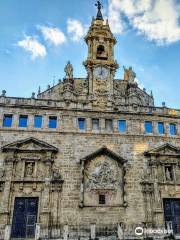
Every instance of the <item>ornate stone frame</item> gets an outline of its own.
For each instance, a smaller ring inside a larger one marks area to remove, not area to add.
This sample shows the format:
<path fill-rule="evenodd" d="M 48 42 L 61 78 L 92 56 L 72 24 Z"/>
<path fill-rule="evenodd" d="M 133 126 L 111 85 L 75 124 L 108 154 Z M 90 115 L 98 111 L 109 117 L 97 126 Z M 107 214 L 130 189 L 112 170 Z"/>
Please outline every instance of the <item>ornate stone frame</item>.
<path fill-rule="evenodd" d="M 110 150 L 105 146 L 103 146 L 103 147 L 81 159 L 80 158 L 81 172 L 81 181 L 80 198 L 80 202 L 79 207 L 83 208 L 86 207 L 93 207 L 95 206 L 86 206 L 84 202 L 84 175 L 85 165 L 86 161 L 92 160 L 96 157 L 102 155 L 108 156 L 117 161 L 122 167 L 122 176 L 123 188 L 122 192 L 123 198 L 123 204 L 114 206 L 104 206 L 107 207 L 127 207 L 126 197 L 125 186 L 125 180 L 126 170 L 125 165 L 127 161 L 128 160 L 124 160 L 122 157 Z M 97 206 L 95 207 L 100 207 L 101 206 Z"/>

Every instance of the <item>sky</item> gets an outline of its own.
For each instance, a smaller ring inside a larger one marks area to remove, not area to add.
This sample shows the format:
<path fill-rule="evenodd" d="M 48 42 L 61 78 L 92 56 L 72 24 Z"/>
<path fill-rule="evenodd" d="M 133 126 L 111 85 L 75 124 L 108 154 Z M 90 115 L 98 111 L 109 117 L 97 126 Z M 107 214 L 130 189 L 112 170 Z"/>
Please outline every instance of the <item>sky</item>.
<path fill-rule="evenodd" d="M 96 14 L 95 0 L 31 0 L 27 1 L 21 0 L 0 0 L 0 91 L 6 90 L 7 96 L 24 97 L 31 97 L 32 92 L 37 92 L 40 85 L 42 91 L 47 89 L 47 85 L 57 84 L 58 80 L 64 77 L 64 67 L 69 59 L 74 66 L 74 77 L 86 77 L 86 72 L 82 63 L 87 58 L 87 48 L 84 38 L 92 19 Z M 137 76 L 137 80 L 141 88 L 145 88 L 148 93 L 152 90 L 155 100 L 155 105 L 160 106 L 162 102 L 166 102 L 166 107 L 176 108 L 180 108 L 180 0 L 102 0 L 104 19 L 108 18 L 111 29 L 117 40 L 115 51 L 115 56 L 120 67 L 116 74 L 117 79 L 123 79 L 123 66 L 127 67 L 132 66 Z"/>

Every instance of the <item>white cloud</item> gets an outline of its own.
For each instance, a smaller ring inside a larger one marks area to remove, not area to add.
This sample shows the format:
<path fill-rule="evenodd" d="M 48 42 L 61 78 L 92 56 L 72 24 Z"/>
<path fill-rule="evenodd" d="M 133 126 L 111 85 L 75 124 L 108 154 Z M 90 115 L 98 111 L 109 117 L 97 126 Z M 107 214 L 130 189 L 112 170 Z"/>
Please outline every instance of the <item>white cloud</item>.
<path fill-rule="evenodd" d="M 38 26 L 38 29 L 42 32 L 43 36 L 45 39 L 45 40 L 50 42 L 50 43 L 55 45 L 56 46 L 63 44 L 65 41 L 66 43 L 66 38 L 63 32 L 58 28 L 53 28 L 45 26 Z"/>
<path fill-rule="evenodd" d="M 73 41 L 78 41 L 84 36 L 87 31 L 87 27 L 86 26 L 82 26 L 84 25 L 79 21 L 75 19 L 68 19 L 67 24 L 67 30 L 69 34 L 70 34 Z"/>
<path fill-rule="evenodd" d="M 175 42 L 180 40 L 180 27 L 179 23 L 180 13 L 180 5 L 178 5 L 176 0 L 109 0 L 109 4 L 108 13 L 109 21 L 111 25 L 112 31 L 116 33 L 122 33 L 126 27 L 127 21 L 123 20 L 124 15 L 131 26 L 137 30 L 139 34 L 143 34 L 150 40 L 156 41 L 159 44 L 166 44 Z"/>
<path fill-rule="evenodd" d="M 45 46 L 40 43 L 36 38 L 28 36 L 26 36 L 25 39 L 22 40 L 17 43 L 18 46 L 24 48 L 22 49 L 26 49 L 24 50 L 31 53 L 32 60 L 33 59 L 34 59 L 38 57 L 45 57 L 47 53 L 46 50 Z"/>

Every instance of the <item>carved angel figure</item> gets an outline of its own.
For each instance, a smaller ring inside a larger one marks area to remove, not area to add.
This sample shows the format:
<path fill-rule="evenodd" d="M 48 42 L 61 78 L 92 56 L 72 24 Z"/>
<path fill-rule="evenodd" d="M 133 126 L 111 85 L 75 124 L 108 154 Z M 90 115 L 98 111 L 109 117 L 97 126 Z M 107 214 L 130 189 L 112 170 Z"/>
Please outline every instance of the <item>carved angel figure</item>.
<path fill-rule="evenodd" d="M 66 74 L 66 78 L 71 79 L 73 78 L 73 67 L 71 63 L 69 62 L 71 61 L 68 61 L 66 66 L 65 66 L 64 70 Z"/>

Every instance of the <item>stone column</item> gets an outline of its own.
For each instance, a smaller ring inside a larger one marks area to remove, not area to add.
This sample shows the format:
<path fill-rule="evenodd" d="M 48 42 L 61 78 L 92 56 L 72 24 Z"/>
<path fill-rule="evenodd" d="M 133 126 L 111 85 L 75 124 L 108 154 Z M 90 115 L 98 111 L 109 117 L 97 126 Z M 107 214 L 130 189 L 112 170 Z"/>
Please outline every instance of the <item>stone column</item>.
<path fill-rule="evenodd" d="M 93 54 L 93 59 L 96 59 L 96 41 L 97 40 L 93 39 L 93 49 L 92 56 Z"/>
<path fill-rule="evenodd" d="M 4 240 L 10 240 L 11 230 L 11 225 L 6 225 L 4 235 Z"/>
<path fill-rule="evenodd" d="M 42 224 L 47 225 L 49 224 L 50 207 L 50 180 L 51 179 L 47 178 L 46 177 L 44 185 L 44 189 L 41 196 L 41 214 L 40 212 L 41 218 L 40 216 L 41 222 Z"/>
<path fill-rule="evenodd" d="M 6 175 L 7 173 L 6 178 L 4 188 L 2 199 L 2 201 L 0 205 L 1 211 L 4 215 L 4 221 L 6 225 L 8 223 L 9 207 L 10 198 L 11 188 L 11 183 L 13 171 L 13 160 L 8 159 L 7 161 L 6 159 Z"/>
<path fill-rule="evenodd" d="M 35 236 L 35 240 L 39 240 L 40 238 L 40 224 L 36 224 Z"/>
<path fill-rule="evenodd" d="M 81 164 L 81 182 L 80 197 L 80 206 L 83 207 L 84 203 L 84 161 L 82 161 Z"/>
<path fill-rule="evenodd" d="M 88 40 L 88 58 L 91 58 L 92 56 L 92 55 L 91 52 L 92 54 L 91 42 L 92 41 Z"/>
<path fill-rule="evenodd" d="M 96 239 L 96 224 L 91 224 L 90 226 L 91 234 L 90 232 L 91 238 L 92 240 Z"/>

